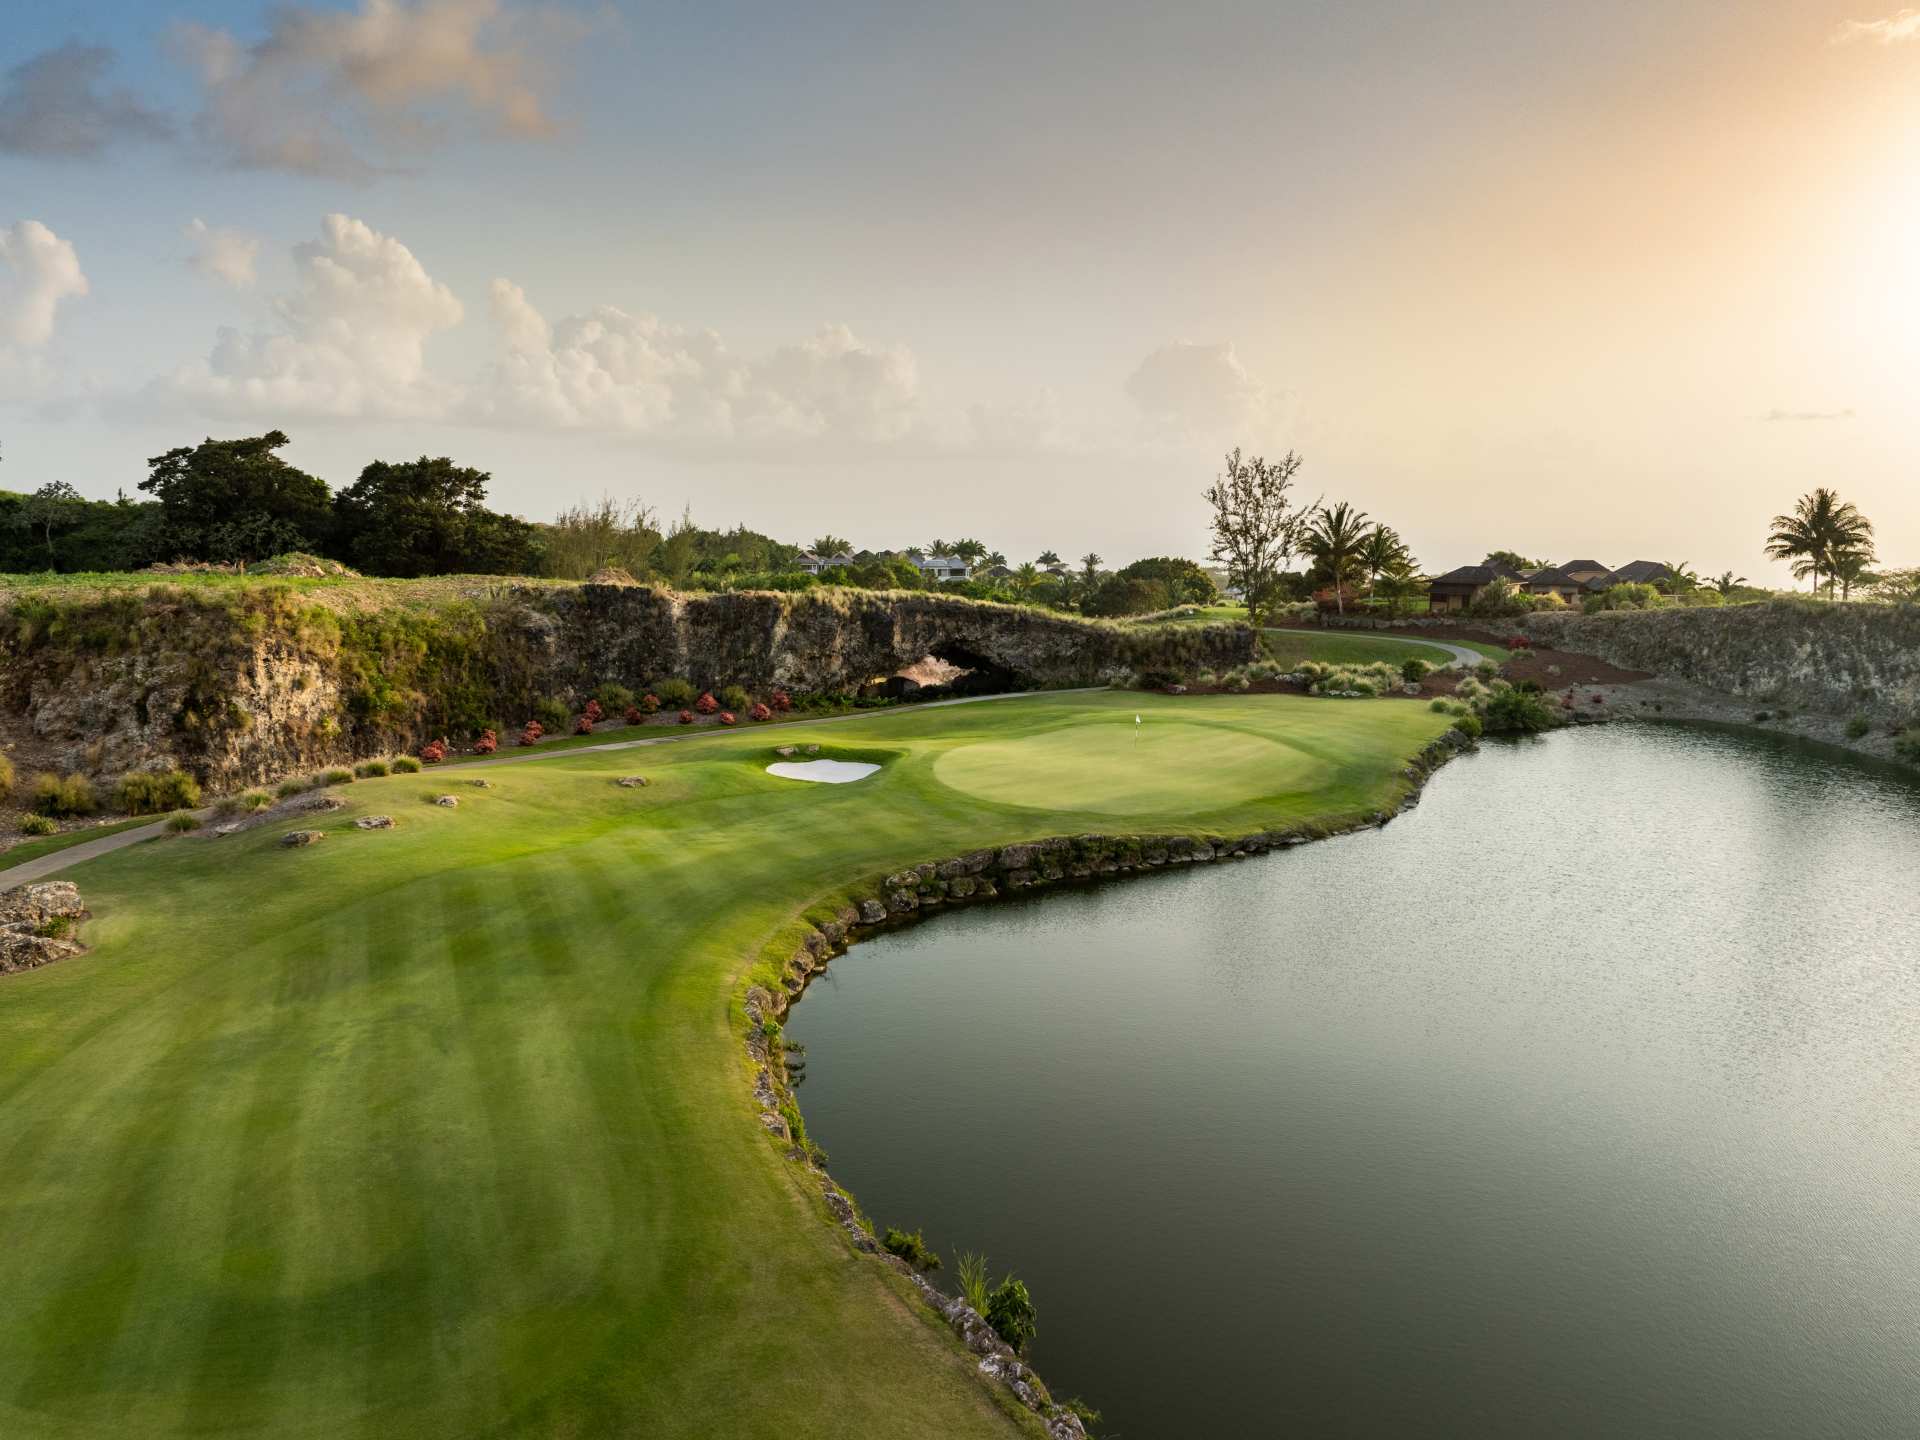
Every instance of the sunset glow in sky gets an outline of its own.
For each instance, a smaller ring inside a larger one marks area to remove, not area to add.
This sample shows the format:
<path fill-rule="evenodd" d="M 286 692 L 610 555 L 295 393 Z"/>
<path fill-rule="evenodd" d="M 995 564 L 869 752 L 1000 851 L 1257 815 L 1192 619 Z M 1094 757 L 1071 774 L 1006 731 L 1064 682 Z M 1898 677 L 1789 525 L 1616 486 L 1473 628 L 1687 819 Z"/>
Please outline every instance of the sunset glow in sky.
<path fill-rule="evenodd" d="M 1816 483 L 1836 486 L 1875 520 L 1885 564 L 1920 564 L 1920 12 L 1825 0 L 1736 3 L 1182 4 L 534 4 L 503 0 L 356 0 L 343 4 L 73 2 L 9 15 L 0 61 L 0 486 L 133 491 L 149 454 L 202 437 L 287 429 L 294 461 L 344 486 L 367 460 L 444 452 L 494 473 L 493 503 L 535 518 L 605 491 L 802 541 L 829 529 L 871 547 L 972 534 L 1022 560 L 1044 547 L 1124 558 L 1205 550 L 1203 488 L 1226 446 L 1305 453 L 1304 483 L 1397 526 L 1431 570 L 1504 546 L 1553 558 L 1661 559 L 1788 584 L 1760 554 L 1768 518 Z"/>

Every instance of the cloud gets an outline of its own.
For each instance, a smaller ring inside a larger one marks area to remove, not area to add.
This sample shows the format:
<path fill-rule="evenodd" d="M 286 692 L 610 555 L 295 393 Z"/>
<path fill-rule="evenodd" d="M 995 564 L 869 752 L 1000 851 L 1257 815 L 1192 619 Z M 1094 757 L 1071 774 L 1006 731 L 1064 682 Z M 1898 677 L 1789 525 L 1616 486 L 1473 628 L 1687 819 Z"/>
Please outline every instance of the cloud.
<path fill-rule="evenodd" d="M 11 69 L 0 95 L 0 152 L 63 158 L 91 157 L 120 140 L 140 141 L 166 139 L 172 131 L 165 117 L 145 107 L 127 90 L 102 91 L 99 85 L 115 56 L 110 48 L 69 43 L 32 57 Z"/>
<path fill-rule="evenodd" d="M 1142 361 L 1124 385 L 1127 395 L 1144 415 L 1166 428 L 1193 435 L 1214 435 L 1249 431 L 1248 439 L 1269 430 L 1285 416 L 1287 397 L 1270 390 L 1248 373 L 1230 343 L 1206 344 L 1179 342 L 1157 348 Z"/>
<path fill-rule="evenodd" d="M 247 46 L 229 32 L 189 23 L 175 26 L 173 44 L 200 73 L 205 97 L 194 127 L 199 139 L 227 162 L 241 168 L 279 169 L 333 178 L 367 179 L 390 167 L 391 153 L 416 154 L 445 141 L 456 124 L 492 134 L 542 138 L 555 130 L 535 85 L 527 47 L 534 36 L 569 38 L 579 30 L 551 10 L 505 12 L 499 0 L 366 0 L 352 13 L 289 5 L 274 9 L 266 38 Z"/>
<path fill-rule="evenodd" d="M 191 403 L 208 412 L 229 416 L 293 416 L 429 418 L 447 413 L 458 402 L 458 390 L 428 374 L 424 351 L 429 337 L 460 322 L 464 308 L 448 287 L 434 280 L 405 245 L 344 214 L 326 216 L 322 240 L 293 247 L 298 287 L 270 302 L 277 326 L 248 335 L 222 327 L 207 360 L 183 368 L 151 388 L 158 398 Z"/>
<path fill-rule="evenodd" d="M 503 353 L 470 400 L 470 414 L 497 423 L 624 432 L 689 445 L 771 446 L 799 441 L 869 446 L 902 442 L 921 427 L 920 398 L 916 360 L 905 347 L 871 345 L 843 325 L 826 326 L 808 339 L 757 358 L 736 355 L 712 330 L 693 330 L 607 305 L 550 324 L 512 282 L 498 278 L 491 285 L 490 308 Z"/>
<path fill-rule="evenodd" d="M 22 220 L 7 230 L 0 230 L 0 348 L 36 349 L 45 345 L 53 334 L 57 308 L 63 300 L 88 294 L 88 284 L 73 246 L 38 221 Z"/>
<path fill-rule="evenodd" d="M 1920 10 L 1906 8 L 1888 17 L 1871 21 L 1845 20 L 1834 32 L 1830 43 L 1841 44 L 1864 40 L 1886 45 L 1909 41 L 1920 40 Z"/>
<path fill-rule="evenodd" d="M 1851 408 L 1835 411 L 1789 411 L 1776 407 L 1767 412 L 1763 418 L 1770 422 L 1795 421 L 1820 421 L 1851 420 L 1856 418 L 1856 412 Z"/>
<path fill-rule="evenodd" d="M 256 281 L 255 262 L 260 246 L 258 238 L 238 230 L 210 227 L 201 219 L 195 217 L 182 233 L 196 244 L 194 254 L 188 258 L 188 264 L 200 273 L 237 289 L 250 289 Z"/>

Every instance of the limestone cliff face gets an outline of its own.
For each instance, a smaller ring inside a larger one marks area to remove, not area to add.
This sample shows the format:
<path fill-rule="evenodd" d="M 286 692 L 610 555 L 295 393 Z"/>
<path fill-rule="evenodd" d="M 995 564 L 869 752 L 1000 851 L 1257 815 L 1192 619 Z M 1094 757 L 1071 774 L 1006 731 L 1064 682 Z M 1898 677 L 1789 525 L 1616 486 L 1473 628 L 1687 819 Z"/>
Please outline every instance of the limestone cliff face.
<path fill-rule="evenodd" d="M 596 686 L 614 681 L 638 692 L 678 677 L 706 690 L 734 684 L 758 694 L 780 687 L 796 694 L 855 692 L 932 654 L 970 670 L 979 689 L 1042 688 L 1102 684 L 1130 670 L 1229 668 L 1255 657 L 1253 635 L 1243 627 L 1133 628 L 935 595 L 846 591 L 683 595 L 644 586 L 499 587 L 458 600 L 372 612 L 331 611 L 303 593 L 280 588 L 206 596 L 162 585 L 144 593 L 17 606 L 11 627 L 0 627 L 0 732 L 16 746 L 16 764 L 112 776 L 127 770 L 180 766 L 217 791 L 417 745 L 436 734 L 460 736 L 487 724 L 517 726 L 541 696 L 580 704 Z"/>
<path fill-rule="evenodd" d="M 1920 607 L 1777 601 L 1756 605 L 1533 616 L 1524 625 L 1536 643 L 1597 656 L 1615 665 L 1682 679 L 1709 689 L 1774 704 L 1838 714 L 1862 713 L 1885 725 L 1920 721 Z"/>

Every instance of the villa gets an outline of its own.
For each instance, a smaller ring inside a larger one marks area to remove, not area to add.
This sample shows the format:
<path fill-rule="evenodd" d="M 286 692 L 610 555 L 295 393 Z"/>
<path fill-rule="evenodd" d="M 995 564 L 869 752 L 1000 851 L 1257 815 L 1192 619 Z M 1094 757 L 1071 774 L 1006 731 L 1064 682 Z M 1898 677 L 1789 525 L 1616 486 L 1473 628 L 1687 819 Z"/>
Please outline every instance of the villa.
<path fill-rule="evenodd" d="M 1614 570 L 1595 560 L 1576 560 L 1523 573 L 1503 564 L 1461 566 L 1432 580 L 1428 602 L 1430 612 L 1465 611 L 1486 586 L 1501 578 L 1532 594 L 1552 594 L 1571 605 L 1616 585 L 1632 583 L 1660 583 L 1671 576 L 1670 568 L 1660 562 L 1636 561 Z"/>
<path fill-rule="evenodd" d="M 908 558 L 929 580 L 940 581 L 964 580 L 969 577 L 969 568 L 966 561 L 958 556 L 945 553 L 924 554 L 916 549 L 906 553 Z"/>
<path fill-rule="evenodd" d="M 797 562 L 800 569 L 811 575 L 818 575 L 828 569 L 850 566 L 856 562 L 856 557 L 846 553 L 823 556 L 808 552 L 801 555 Z"/>

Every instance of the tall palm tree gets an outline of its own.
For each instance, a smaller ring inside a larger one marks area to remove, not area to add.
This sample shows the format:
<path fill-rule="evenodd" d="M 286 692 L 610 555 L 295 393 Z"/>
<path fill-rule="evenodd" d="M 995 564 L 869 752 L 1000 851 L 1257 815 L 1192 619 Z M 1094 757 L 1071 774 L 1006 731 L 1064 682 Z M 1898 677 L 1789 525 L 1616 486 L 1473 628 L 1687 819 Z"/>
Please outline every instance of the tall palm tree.
<path fill-rule="evenodd" d="M 822 558 L 829 558 L 836 555 L 851 553 L 852 547 L 850 542 L 829 532 L 813 541 L 810 548 L 813 555 Z"/>
<path fill-rule="evenodd" d="M 1735 577 L 1733 570 L 1727 570 L 1719 577 L 1710 582 L 1712 588 L 1716 590 L 1724 597 L 1731 597 L 1735 590 L 1749 583 L 1747 577 Z"/>
<path fill-rule="evenodd" d="M 1038 555 L 1036 563 L 1041 567 L 1059 566 L 1063 563 L 1059 554 L 1051 549 L 1045 549 Z"/>
<path fill-rule="evenodd" d="M 1092 551 L 1081 557 L 1084 578 L 1089 582 L 1097 577 L 1100 566 L 1103 562 L 1103 557 Z"/>
<path fill-rule="evenodd" d="M 1700 588 L 1700 577 L 1691 570 L 1689 562 L 1666 563 L 1667 577 L 1659 584 L 1671 594 L 1677 595 Z"/>
<path fill-rule="evenodd" d="M 1009 583 L 1023 596 L 1030 595 L 1040 577 L 1040 572 L 1037 566 L 1029 561 L 1014 569 Z"/>
<path fill-rule="evenodd" d="M 1818 487 L 1798 500 L 1792 512 L 1774 517 L 1765 553 L 1771 558 L 1789 560 L 1794 578 L 1811 577 L 1816 595 L 1825 575 L 1831 599 L 1836 562 L 1850 565 L 1850 556 L 1859 553 L 1862 566 L 1871 559 L 1873 526 L 1851 502 L 1843 502 L 1832 488 Z"/>
<path fill-rule="evenodd" d="M 1365 535 L 1355 559 L 1366 577 L 1368 597 L 1372 598 L 1379 579 L 1382 575 L 1395 573 L 1410 567 L 1412 559 L 1409 549 L 1393 529 L 1383 524 L 1377 524 Z"/>
<path fill-rule="evenodd" d="M 1353 568 L 1363 543 L 1370 517 L 1343 501 L 1334 506 L 1321 508 L 1315 517 L 1307 542 L 1309 552 L 1332 572 L 1338 612 L 1344 614 L 1344 580 Z"/>

